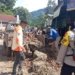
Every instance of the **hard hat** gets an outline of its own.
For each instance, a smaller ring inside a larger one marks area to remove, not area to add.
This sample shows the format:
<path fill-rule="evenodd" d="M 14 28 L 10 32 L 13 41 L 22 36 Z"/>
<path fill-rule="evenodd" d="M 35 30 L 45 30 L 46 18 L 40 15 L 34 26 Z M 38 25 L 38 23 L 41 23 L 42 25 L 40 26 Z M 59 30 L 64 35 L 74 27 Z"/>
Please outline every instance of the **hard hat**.
<path fill-rule="evenodd" d="M 17 15 L 15 24 L 20 24 L 20 20 L 19 15 Z"/>

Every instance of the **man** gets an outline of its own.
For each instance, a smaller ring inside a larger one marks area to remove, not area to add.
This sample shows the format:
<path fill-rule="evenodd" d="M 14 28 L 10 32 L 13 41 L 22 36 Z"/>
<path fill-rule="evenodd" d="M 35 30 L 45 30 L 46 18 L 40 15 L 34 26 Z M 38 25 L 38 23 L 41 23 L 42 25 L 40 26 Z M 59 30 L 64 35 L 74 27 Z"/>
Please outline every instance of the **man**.
<path fill-rule="evenodd" d="M 64 36 L 61 42 L 61 45 L 60 50 L 58 54 L 57 60 L 57 64 L 58 66 L 62 66 L 61 70 L 61 74 L 59 75 L 72 75 L 72 73 L 75 73 L 75 44 L 74 46 L 75 42 L 75 29 L 72 28 L 72 26 L 71 26 L 71 30 L 67 31 Z"/>
<path fill-rule="evenodd" d="M 9 23 L 6 29 L 7 35 L 7 40 L 6 38 L 7 42 L 8 51 L 8 55 L 7 55 L 9 59 L 10 60 L 12 56 L 12 48 L 11 50 L 12 43 L 13 33 L 14 27 L 10 24 Z"/>
<path fill-rule="evenodd" d="M 12 33 L 14 32 L 9 32 L 8 35 L 8 55 L 7 55 L 9 59 L 10 60 L 12 56 L 12 48 L 11 50 L 12 42 L 12 37 L 13 39 L 12 35 L 13 37 Z"/>
<path fill-rule="evenodd" d="M 16 25 L 14 29 L 13 38 L 12 49 L 15 53 L 15 61 L 14 62 L 12 75 L 16 75 L 16 70 L 18 67 L 18 74 L 23 75 L 22 68 L 23 61 L 25 58 L 24 52 L 23 41 L 23 35 L 22 28 L 19 23 L 16 23 Z"/>
<path fill-rule="evenodd" d="M 58 51 L 58 45 L 60 38 L 60 37 L 57 31 L 54 29 L 50 27 L 48 27 L 46 34 L 47 40 L 45 41 L 47 41 L 46 45 L 47 43 L 53 47 L 55 46 Z"/>
<path fill-rule="evenodd" d="M 23 43 L 26 50 L 26 53 L 30 52 L 29 51 L 28 43 L 29 41 L 29 37 L 28 37 L 30 33 L 30 29 L 28 24 L 27 21 L 21 21 L 21 25 L 23 29 Z"/>

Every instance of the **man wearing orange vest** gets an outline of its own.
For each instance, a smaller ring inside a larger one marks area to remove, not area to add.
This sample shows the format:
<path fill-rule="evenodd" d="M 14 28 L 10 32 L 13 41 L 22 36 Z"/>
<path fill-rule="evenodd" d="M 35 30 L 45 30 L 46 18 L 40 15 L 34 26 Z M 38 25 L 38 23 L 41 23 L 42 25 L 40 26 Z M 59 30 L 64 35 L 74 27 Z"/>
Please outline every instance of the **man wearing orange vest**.
<path fill-rule="evenodd" d="M 12 75 L 16 75 L 16 70 L 18 67 L 18 74 L 23 75 L 22 69 L 22 65 L 23 61 L 25 58 L 24 52 L 25 50 L 23 46 L 23 35 L 22 28 L 19 23 L 16 23 L 16 25 L 14 29 L 13 38 L 12 45 L 12 49 L 15 53 L 15 61 L 14 62 Z"/>

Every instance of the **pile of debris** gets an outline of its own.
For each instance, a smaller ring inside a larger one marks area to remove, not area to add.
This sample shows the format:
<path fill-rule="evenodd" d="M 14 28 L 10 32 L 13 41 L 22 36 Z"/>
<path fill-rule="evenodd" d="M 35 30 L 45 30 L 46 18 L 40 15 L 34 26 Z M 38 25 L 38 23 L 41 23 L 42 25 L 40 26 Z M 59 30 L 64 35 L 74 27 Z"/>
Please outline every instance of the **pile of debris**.
<path fill-rule="evenodd" d="M 28 73 L 29 73 L 29 75 L 59 75 L 59 73 L 60 71 L 59 71 L 60 69 L 57 66 L 55 62 L 55 60 L 57 55 L 57 51 L 55 50 L 55 48 L 53 49 L 52 48 L 49 48 L 48 50 L 46 48 L 43 49 L 42 48 L 40 49 L 40 47 L 42 47 L 44 45 L 39 41 L 37 39 L 34 39 L 32 38 L 34 40 L 30 41 L 30 43 L 29 43 L 31 47 L 30 48 L 32 49 L 30 51 L 32 51 L 32 53 L 34 56 L 33 56 L 33 59 L 31 61 L 29 61 Z M 27 65 L 28 65 L 28 62 L 27 62 Z M 34 47 L 34 46 L 36 46 Z M 37 56 L 35 57 L 35 56 Z M 35 48 L 36 47 L 36 48 Z M 50 58 L 49 58 L 50 57 Z"/>
<path fill-rule="evenodd" d="M 53 60 L 52 59 L 49 63 L 47 60 L 47 55 L 44 53 L 37 51 L 35 51 L 35 53 L 37 56 L 37 58 L 32 61 L 31 67 L 31 71 L 30 75 L 59 75 L 59 69 L 56 65 L 55 61 Z"/>

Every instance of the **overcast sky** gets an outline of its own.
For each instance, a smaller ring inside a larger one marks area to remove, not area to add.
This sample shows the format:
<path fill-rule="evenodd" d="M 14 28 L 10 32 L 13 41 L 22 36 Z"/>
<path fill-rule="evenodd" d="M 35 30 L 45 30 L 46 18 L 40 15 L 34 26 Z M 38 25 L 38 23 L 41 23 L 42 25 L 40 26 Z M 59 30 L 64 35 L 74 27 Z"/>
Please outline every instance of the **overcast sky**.
<path fill-rule="evenodd" d="M 48 0 L 17 0 L 15 7 L 22 6 L 28 9 L 30 11 L 28 12 L 34 11 L 39 9 L 44 8 L 47 6 Z M 58 1 L 56 0 L 55 0 L 56 2 Z"/>

